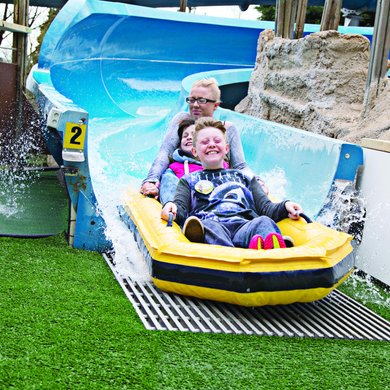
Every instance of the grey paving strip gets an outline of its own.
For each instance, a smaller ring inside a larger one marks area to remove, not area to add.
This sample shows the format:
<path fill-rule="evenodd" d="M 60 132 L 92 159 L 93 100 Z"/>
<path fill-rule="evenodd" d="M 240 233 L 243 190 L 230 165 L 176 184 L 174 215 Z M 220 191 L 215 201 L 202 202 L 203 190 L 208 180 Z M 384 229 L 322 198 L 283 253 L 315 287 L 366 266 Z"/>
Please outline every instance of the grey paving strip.
<path fill-rule="evenodd" d="M 244 307 L 193 298 L 164 292 L 155 287 L 152 282 L 139 283 L 128 277 L 122 278 L 115 269 L 110 257 L 104 254 L 104 258 L 129 300 L 132 304 L 146 329 L 153 330 L 188 331 L 192 332 L 259 335 L 286 337 L 296 337 L 367 340 L 390 341 L 390 322 L 370 310 L 346 295 L 336 290 L 323 299 L 312 303 L 300 303 L 287 305 L 256 307 Z"/>

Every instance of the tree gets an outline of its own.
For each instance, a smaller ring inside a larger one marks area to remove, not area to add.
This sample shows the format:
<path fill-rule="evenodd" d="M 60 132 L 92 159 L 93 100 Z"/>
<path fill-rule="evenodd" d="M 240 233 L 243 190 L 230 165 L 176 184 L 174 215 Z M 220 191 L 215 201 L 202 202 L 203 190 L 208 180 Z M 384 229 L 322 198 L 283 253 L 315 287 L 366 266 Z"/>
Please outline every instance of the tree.
<path fill-rule="evenodd" d="M 360 26 L 371 27 L 373 27 L 375 23 L 375 12 L 365 12 L 361 14 Z"/>
<path fill-rule="evenodd" d="M 305 23 L 314 24 L 320 24 L 323 10 L 323 6 L 307 6 L 306 18 Z M 275 20 L 276 12 L 276 6 L 257 6 L 256 9 L 261 14 L 258 20 L 262 20 L 273 21 Z"/>
<path fill-rule="evenodd" d="M 29 157 L 46 151 L 43 139 L 39 130 L 40 126 L 40 119 L 26 99 L 25 94 L 18 94 L 16 90 L 16 83 L 14 86 L 15 91 L 12 90 L 12 86 L 7 90 L 8 94 L 4 94 L 3 83 L 0 87 L 4 95 L 0 96 L 0 103 L 1 107 L 0 114 L 0 166 L 7 165 L 14 167 L 22 167 L 26 165 Z M 40 47 L 45 33 L 49 25 L 58 11 L 54 9 L 49 10 L 41 7 L 29 7 L 29 14 L 28 25 L 33 31 L 28 37 L 27 49 L 30 54 L 26 61 L 26 74 L 28 74 L 33 64 L 37 61 Z M 11 62 L 11 57 L 12 39 L 13 33 L 5 31 L 0 31 L 0 42 L 4 56 L 5 62 Z M 12 5 L 4 4 L 0 4 L 0 13 L 7 22 L 13 22 L 14 18 L 14 9 Z M 13 74 L 16 64 L 3 64 L 2 71 Z M 8 78 L 3 76 L 4 84 L 8 83 Z"/>
<path fill-rule="evenodd" d="M 41 23 L 39 27 L 40 29 L 40 33 L 38 37 L 37 38 L 37 44 L 33 50 L 31 50 L 29 55 L 27 67 L 27 73 L 28 73 L 32 66 L 38 62 L 38 59 L 41 46 L 45 35 L 50 25 L 60 10 L 55 8 L 50 8 L 46 19 L 43 23 Z"/>
<path fill-rule="evenodd" d="M 323 6 L 308 6 L 307 9 L 305 23 L 310 24 L 320 24 L 322 16 L 323 10 Z M 254 8 L 260 13 L 258 20 L 273 21 L 275 20 L 276 8 L 275 6 L 258 6 Z M 375 12 L 362 12 L 361 15 L 360 26 L 370 27 L 374 26 L 375 16 Z M 344 25 L 344 19 L 345 18 L 341 17 L 340 23 Z"/>
<path fill-rule="evenodd" d="M 6 4 L 2 6 L 2 20 L 6 21 L 11 19 L 13 15 L 13 11 L 11 9 L 8 4 Z M 0 46 L 3 46 L 3 41 L 5 41 L 12 33 L 9 32 L 4 30 L 0 30 Z M 4 59 L 8 56 L 4 53 L 0 53 L 0 59 L 1 61 L 3 57 Z"/>
<path fill-rule="evenodd" d="M 2 49 L 0 56 L 3 61 L 9 62 L 11 61 L 12 37 L 13 33 L 5 30 L 0 30 L 0 45 Z M 30 6 L 29 9 L 29 14 L 28 25 L 33 31 L 37 30 L 44 19 L 48 9 L 42 7 L 38 7 Z M 14 6 L 9 4 L 0 4 L 0 12 L 2 16 L 2 21 L 13 22 L 14 16 Z M 28 37 L 28 52 L 31 53 L 35 48 L 34 33 L 30 33 Z"/>
<path fill-rule="evenodd" d="M 305 22 L 309 24 L 321 24 L 322 15 L 323 11 L 323 7 L 321 6 L 309 6 L 308 8 L 307 6 L 306 18 Z"/>
<path fill-rule="evenodd" d="M 276 16 L 275 13 L 276 7 L 274 6 L 256 6 L 255 9 L 260 13 L 260 17 L 259 15 L 258 20 L 270 21 L 274 21 Z"/>

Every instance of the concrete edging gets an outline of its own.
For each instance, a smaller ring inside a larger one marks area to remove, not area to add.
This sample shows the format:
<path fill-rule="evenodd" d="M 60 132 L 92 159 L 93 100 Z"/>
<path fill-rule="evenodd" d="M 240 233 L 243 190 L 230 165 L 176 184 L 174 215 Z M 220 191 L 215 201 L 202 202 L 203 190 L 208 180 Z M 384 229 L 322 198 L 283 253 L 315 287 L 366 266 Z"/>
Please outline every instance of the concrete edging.
<path fill-rule="evenodd" d="M 380 140 L 368 138 L 363 138 L 361 141 L 361 146 L 367 148 L 384 152 L 390 152 L 390 141 Z"/>

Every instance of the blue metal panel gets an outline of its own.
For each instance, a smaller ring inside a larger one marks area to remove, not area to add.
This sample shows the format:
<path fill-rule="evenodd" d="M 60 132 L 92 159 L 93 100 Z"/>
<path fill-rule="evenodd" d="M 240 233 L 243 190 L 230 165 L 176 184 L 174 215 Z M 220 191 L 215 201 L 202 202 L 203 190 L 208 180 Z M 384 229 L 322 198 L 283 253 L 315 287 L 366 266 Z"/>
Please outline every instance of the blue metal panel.
<path fill-rule="evenodd" d="M 339 163 L 335 175 L 335 180 L 346 180 L 350 181 L 355 182 L 356 176 L 356 167 L 363 166 L 364 161 L 363 154 L 363 149 L 357 145 L 351 144 L 343 144 L 341 147 Z"/>
<path fill-rule="evenodd" d="M 105 237 L 105 231 L 106 225 L 102 217 L 97 211 L 94 197 L 89 194 L 88 199 L 82 191 L 81 191 L 78 198 L 77 211 L 76 228 L 74 238 L 74 246 L 77 248 L 101 252 L 109 250 L 111 248 L 111 244 Z"/>

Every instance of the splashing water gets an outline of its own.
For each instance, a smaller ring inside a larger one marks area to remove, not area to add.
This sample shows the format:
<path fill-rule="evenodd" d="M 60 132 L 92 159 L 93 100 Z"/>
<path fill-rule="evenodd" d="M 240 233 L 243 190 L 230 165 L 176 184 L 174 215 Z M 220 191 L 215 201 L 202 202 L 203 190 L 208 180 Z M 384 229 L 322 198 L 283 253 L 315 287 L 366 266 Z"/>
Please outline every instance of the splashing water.
<path fill-rule="evenodd" d="M 356 189 L 349 182 L 337 181 L 330 192 L 326 204 L 319 214 L 317 221 L 336 230 L 345 232 L 350 234 L 354 237 L 355 247 L 361 243 L 366 215 L 366 211 L 365 200 L 361 197 Z M 363 274 L 357 268 L 344 283 L 345 287 L 350 287 L 353 291 L 354 298 L 360 300 L 363 304 L 370 303 L 385 307 L 390 307 L 390 295 L 380 289 L 371 276 L 367 274 Z"/>
<path fill-rule="evenodd" d="M 354 236 L 356 243 L 361 243 L 366 211 L 365 210 L 365 204 L 364 200 L 350 182 L 346 181 L 336 181 L 329 193 L 326 203 L 320 212 L 317 218 L 317 222 L 321 223 L 336 230 L 348 233 Z"/>
<path fill-rule="evenodd" d="M 347 287 L 351 287 L 354 293 L 354 297 L 359 300 L 364 304 L 371 303 L 388 308 L 390 308 L 390 294 L 386 293 L 386 291 L 381 290 L 378 286 L 374 281 L 373 278 L 366 274 L 362 275 L 360 271 L 356 270 L 352 274 L 344 283 Z"/>
<path fill-rule="evenodd" d="M 93 182 L 94 192 L 98 202 L 100 211 L 105 221 L 107 227 L 105 232 L 106 238 L 112 242 L 115 267 L 116 271 L 123 277 L 129 277 L 137 282 L 150 281 L 150 276 L 146 264 L 130 231 L 119 216 L 118 207 L 124 203 L 125 193 L 129 188 L 140 188 L 140 180 L 133 177 L 130 173 L 139 170 L 138 164 L 131 156 L 131 150 L 132 143 L 129 142 L 128 147 L 124 150 L 120 148 L 121 144 L 126 143 L 123 139 L 123 134 L 128 132 L 134 126 L 141 126 L 137 120 L 117 121 L 115 126 L 109 126 L 110 120 L 95 118 L 88 124 L 94 130 L 90 132 L 89 145 L 89 159 L 94 164 L 89 164 L 90 172 Z M 111 145 L 109 141 L 119 139 L 118 144 Z"/>
<path fill-rule="evenodd" d="M 37 143 L 37 139 L 28 128 L 20 136 L 10 141 L 4 138 L 0 143 L 0 148 L 1 152 L 0 159 L 0 199 L 2 200 L 0 208 L 0 214 L 8 218 L 23 212 L 23 206 L 21 200 L 25 195 L 26 191 L 39 177 L 39 172 L 28 168 L 28 160 L 31 155 L 36 154 L 40 149 Z"/>
<path fill-rule="evenodd" d="M 260 175 L 261 178 L 266 184 L 269 189 L 270 193 L 274 199 L 281 200 L 286 198 L 286 190 L 285 190 L 287 182 L 286 176 L 284 171 L 279 168 L 275 168 L 268 172 L 262 172 Z"/>

